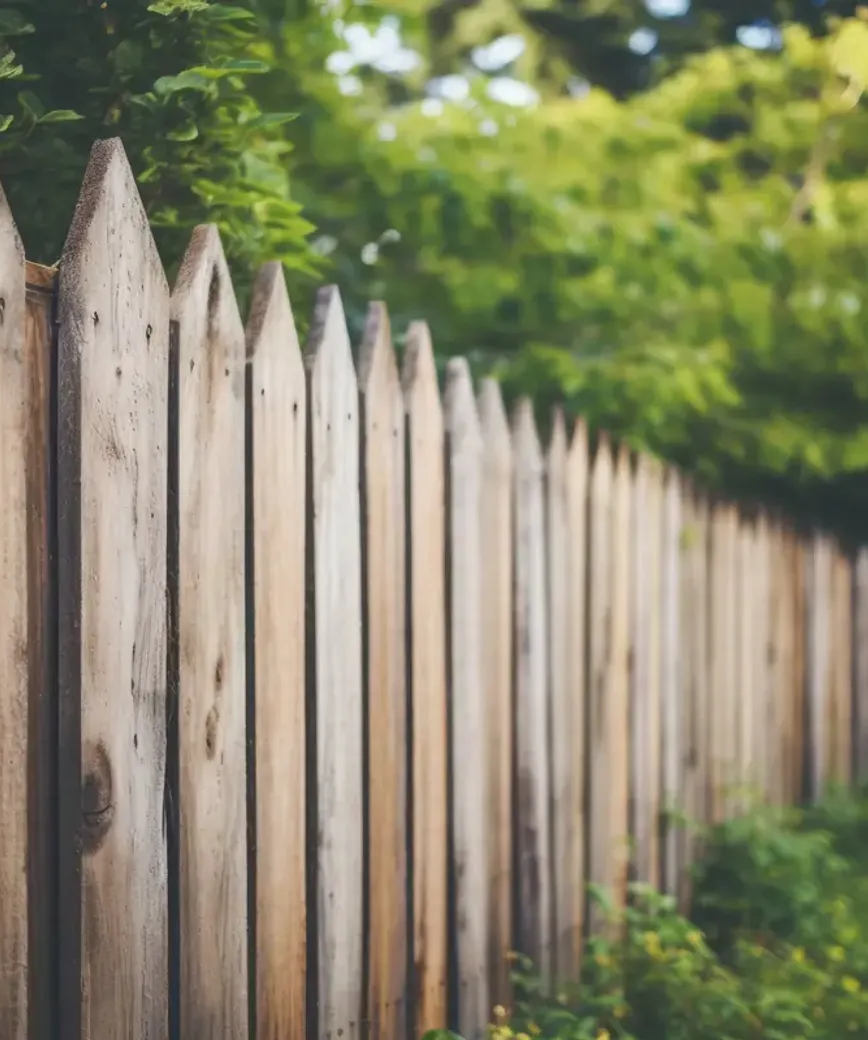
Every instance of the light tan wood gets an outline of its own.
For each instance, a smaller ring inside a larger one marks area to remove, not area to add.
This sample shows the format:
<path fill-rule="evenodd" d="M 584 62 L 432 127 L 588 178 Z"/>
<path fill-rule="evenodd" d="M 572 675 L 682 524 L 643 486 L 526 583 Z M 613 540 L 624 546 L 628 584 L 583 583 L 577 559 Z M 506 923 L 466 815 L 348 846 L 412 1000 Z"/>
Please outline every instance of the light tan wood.
<path fill-rule="evenodd" d="M 680 784 L 685 742 L 686 722 L 682 700 L 680 667 L 682 650 L 680 624 L 682 527 L 681 488 L 678 472 L 669 468 L 664 477 L 662 513 L 661 646 L 662 776 L 662 797 L 664 813 L 680 815 L 683 810 Z M 677 819 L 667 815 L 663 835 L 663 868 L 662 879 L 664 890 L 671 895 L 677 894 L 681 872 L 680 845 L 681 825 Z"/>
<path fill-rule="evenodd" d="M 245 540 L 245 335 L 218 232 L 212 225 L 195 229 L 172 294 L 172 319 L 177 323 L 178 407 L 178 637 L 179 871 L 181 1031 L 183 1036 L 218 1035 L 234 1039 L 248 1036 L 246 799 Z"/>
<path fill-rule="evenodd" d="M 568 978 L 577 978 L 581 966 L 586 888 L 585 853 L 585 773 L 587 754 L 585 737 L 587 701 L 587 636 L 586 632 L 588 561 L 588 497 L 590 464 L 587 428 L 582 419 L 576 422 L 568 450 L 566 475 L 567 489 L 567 609 L 569 620 L 568 641 L 568 695 L 571 708 L 571 739 L 573 744 L 572 799 L 574 818 L 572 830 L 572 846 L 568 853 L 574 890 L 573 903 L 574 912 L 569 950 L 574 970 Z"/>
<path fill-rule="evenodd" d="M 788 704 L 791 738 L 790 748 L 788 800 L 795 804 L 804 799 L 808 788 L 808 774 L 806 770 L 805 742 L 808 738 L 807 712 L 808 636 L 806 625 L 807 609 L 809 552 L 806 541 L 790 530 L 787 540 L 787 571 L 791 585 L 792 595 L 788 599 L 791 605 L 790 622 L 793 643 L 792 666 L 789 672 L 789 687 L 790 693 Z"/>
<path fill-rule="evenodd" d="M 445 592 L 444 426 L 430 334 L 425 323 L 414 323 L 409 327 L 402 371 L 409 457 L 408 524 L 410 572 L 409 577 L 411 646 L 410 675 L 412 715 L 412 755 L 414 990 L 416 997 L 416 1033 L 445 1027 L 447 1012 L 447 718 Z"/>
<path fill-rule="evenodd" d="M 454 928 L 457 989 L 457 1025 L 464 1040 L 482 1040 L 492 1013 L 488 994 L 487 931 L 487 846 L 486 789 L 487 717 L 483 676 L 481 547 L 482 543 L 482 438 L 469 368 L 465 360 L 457 357 L 447 363 L 444 407 L 447 436 L 449 555 L 450 692 L 452 756 L 452 834 L 455 911 Z"/>
<path fill-rule="evenodd" d="M 769 802 L 775 758 L 774 745 L 778 735 L 772 728 L 772 684 L 769 664 L 772 618 L 772 604 L 770 582 L 770 550 L 768 518 L 761 510 L 754 525 L 754 635 L 753 676 L 754 706 L 752 731 L 749 735 L 752 752 L 752 775 L 758 797 L 764 804 Z"/>
<path fill-rule="evenodd" d="M 861 548 L 857 554 L 854 569 L 854 675 L 855 749 L 854 778 L 860 783 L 868 779 L 868 548 Z"/>
<path fill-rule="evenodd" d="M 485 685 L 487 765 L 488 938 L 489 990 L 492 1004 L 509 1005 L 511 994 L 508 954 L 513 948 L 512 929 L 512 692 L 513 688 L 512 649 L 513 588 L 512 583 L 512 461 L 510 433 L 498 385 L 493 379 L 483 380 L 479 395 L 479 413 L 483 439 L 482 536 L 481 557 L 483 613 L 483 681 Z"/>
<path fill-rule="evenodd" d="M 543 494 L 543 457 L 530 400 L 524 398 L 517 404 L 512 423 L 514 482 L 515 619 L 516 755 L 518 907 L 517 938 L 523 952 L 532 958 L 543 980 L 551 980 L 553 961 L 550 820 L 548 647 L 546 605 L 545 536 Z"/>
<path fill-rule="evenodd" d="M 359 413 L 358 388 L 343 308 L 337 288 L 327 287 L 319 291 L 305 357 L 308 384 L 310 479 L 308 490 L 309 588 L 314 604 L 308 619 L 309 703 L 315 704 L 316 802 L 316 850 L 317 1036 L 358 1035 L 364 1003 L 363 984 L 363 696 L 361 626 L 361 558 L 359 480 Z"/>
<path fill-rule="evenodd" d="M 553 973 L 558 980 L 575 978 L 575 924 L 577 917 L 576 865 L 573 859 L 575 844 L 574 831 L 580 822 L 578 808 L 574 801 L 576 789 L 574 774 L 582 766 L 582 759 L 575 742 L 574 703 L 570 680 L 569 646 L 572 620 L 569 609 L 569 541 L 567 483 L 567 439 L 563 414 L 558 408 L 553 417 L 552 432 L 545 462 L 547 572 L 548 654 L 551 742 L 551 810 L 554 923 Z"/>
<path fill-rule="evenodd" d="M 255 281 L 246 333 L 249 379 L 248 395 L 250 528 L 252 573 L 247 575 L 253 589 L 255 708 L 256 1022 L 258 1040 L 277 1040 L 304 1035 L 306 954 L 305 781 L 305 535 L 306 389 L 301 353 L 281 266 L 270 262 L 261 269 Z"/>
<path fill-rule="evenodd" d="M 735 741 L 734 708 L 735 704 L 736 620 L 736 551 L 737 519 L 734 508 L 718 501 L 713 507 L 710 532 L 711 548 L 710 630 L 711 634 L 709 687 L 711 694 L 711 777 L 712 795 L 711 822 L 718 822 L 728 815 L 731 796 Z"/>
<path fill-rule="evenodd" d="M 758 595 L 755 559 L 755 535 L 753 521 L 749 518 L 740 514 L 737 539 L 737 664 L 735 693 L 736 727 L 735 808 L 742 813 L 747 810 L 750 798 L 755 792 L 755 781 L 752 731 L 755 719 L 754 658 L 755 652 L 757 601 Z"/>
<path fill-rule="evenodd" d="M 28 930 L 28 865 L 30 849 L 30 827 L 28 799 L 29 660 L 31 651 L 29 571 L 31 567 L 29 544 L 27 464 L 30 455 L 35 403 L 32 398 L 32 357 L 25 344 L 25 285 L 23 248 L 5 198 L 0 189 L 0 805 L 4 821 L 4 835 L 0 850 L 0 1035 L 11 1040 L 25 1040 L 28 1034 L 28 969 L 30 956 Z"/>
<path fill-rule="evenodd" d="M 61 918 L 62 974 L 62 1027 L 68 1036 L 165 1038 L 168 1028 L 167 852 L 163 805 L 166 755 L 166 595 L 169 331 L 169 291 L 144 210 L 119 140 L 95 144 L 64 251 L 60 272 L 58 365 L 59 659 L 63 768 L 61 795 L 63 886 L 80 849 L 79 907 L 63 901 Z M 67 771 L 75 763 L 79 778 Z"/>
<path fill-rule="evenodd" d="M 636 461 L 633 493 L 632 620 L 633 666 L 631 675 L 632 779 L 633 830 L 635 853 L 635 874 L 638 881 L 659 887 L 660 848 L 659 841 L 661 797 L 661 703 L 660 699 L 661 659 L 661 627 L 662 469 L 656 461 L 642 454 Z"/>
<path fill-rule="evenodd" d="M 407 715 L 405 537 L 405 429 L 403 400 L 387 310 L 382 303 L 370 306 L 359 360 L 360 422 L 362 439 L 363 595 L 368 741 L 368 778 L 369 933 L 366 940 L 369 969 L 368 1014 L 370 1035 L 389 1040 L 404 1040 L 407 1036 L 407 963 L 409 928 L 407 889 Z"/>

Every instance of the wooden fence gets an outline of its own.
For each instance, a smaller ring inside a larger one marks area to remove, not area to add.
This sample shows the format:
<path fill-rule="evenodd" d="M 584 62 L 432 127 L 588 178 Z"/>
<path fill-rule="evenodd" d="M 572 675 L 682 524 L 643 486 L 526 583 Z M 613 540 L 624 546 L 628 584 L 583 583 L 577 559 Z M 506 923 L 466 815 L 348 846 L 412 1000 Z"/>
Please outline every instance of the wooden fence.
<path fill-rule="evenodd" d="M 703 824 L 743 810 L 752 792 L 770 803 L 793 802 L 868 769 L 868 553 L 851 556 L 824 533 L 802 534 L 774 513 L 711 500 L 674 471 L 555 416 L 544 447 L 528 401 L 507 421 L 496 383 L 484 381 L 476 397 L 466 362 L 450 361 L 442 403 L 427 326 L 410 326 L 399 371 L 385 307 L 373 304 L 355 368 L 338 291 L 322 291 L 303 355 L 279 265 L 261 270 L 245 330 L 216 230 L 197 229 L 171 294 L 122 148 L 116 141 L 96 144 L 59 270 L 26 264 L 9 209 L 0 198 L 0 645 L 0 1036 L 7 1040 L 383 1038 L 397 1040 L 448 1022 L 477 1038 L 495 1002 L 509 1002 L 507 951 L 519 946 L 551 977 L 575 977 L 588 920 L 586 882 L 608 885 L 619 902 L 631 875 L 685 898 L 696 833 L 671 821 L 672 808 Z"/>

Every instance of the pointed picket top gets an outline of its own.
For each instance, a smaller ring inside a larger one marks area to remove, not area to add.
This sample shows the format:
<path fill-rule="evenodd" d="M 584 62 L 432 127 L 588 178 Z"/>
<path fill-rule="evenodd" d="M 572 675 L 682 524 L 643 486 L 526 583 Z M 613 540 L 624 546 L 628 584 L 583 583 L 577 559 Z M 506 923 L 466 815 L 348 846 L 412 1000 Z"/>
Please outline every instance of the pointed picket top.
<path fill-rule="evenodd" d="M 247 359 L 261 372 L 273 365 L 288 366 L 291 380 L 303 380 L 303 363 L 298 336 L 281 262 L 273 261 L 265 264 L 260 268 L 253 285 L 251 304 L 246 330 Z"/>
<path fill-rule="evenodd" d="M 162 290 L 168 291 L 168 284 L 133 173 L 120 138 L 112 138 L 94 142 L 63 252 L 60 273 L 61 284 L 74 276 L 74 271 L 87 262 L 94 248 L 105 254 L 107 238 L 115 238 L 110 248 L 130 257 L 131 262 L 146 267 L 151 277 L 160 278 Z M 96 228 L 99 221 L 105 226 Z"/>
<path fill-rule="evenodd" d="M 603 432 L 598 435 L 597 444 L 591 467 L 591 487 L 592 495 L 598 493 L 598 489 L 607 493 L 613 479 L 615 462 L 610 442 L 607 434 Z"/>
<path fill-rule="evenodd" d="M 5 279 L 9 270 L 14 270 L 18 267 L 22 268 L 22 293 L 23 291 L 23 268 L 25 260 L 25 255 L 22 241 L 4 191 L 0 184 L 0 274 Z M 4 282 L 3 289 L 7 288 Z M 8 299 L 5 306 L 8 307 Z"/>
<path fill-rule="evenodd" d="M 512 438 L 516 464 L 516 468 L 526 474 L 535 475 L 543 470 L 543 454 L 531 400 L 527 397 L 521 397 L 515 407 L 512 420 Z"/>
<path fill-rule="evenodd" d="M 565 478 L 567 463 L 568 445 L 565 420 L 562 409 L 558 407 L 554 409 L 551 434 L 545 460 L 546 470 L 549 480 L 555 482 L 562 482 Z"/>
<path fill-rule="evenodd" d="M 436 399 L 436 410 L 442 413 L 432 341 L 428 324 L 423 321 L 415 321 L 408 327 L 401 375 L 401 379 L 407 410 L 411 409 L 411 403 L 426 401 L 430 403 Z"/>
<path fill-rule="evenodd" d="M 400 387 L 400 382 L 396 358 L 392 340 L 390 319 L 386 305 L 380 301 L 374 301 L 369 306 L 362 342 L 359 352 L 358 369 L 358 379 L 360 392 L 367 395 L 374 390 L 372 384 L 376 381 L 387 385 Z"/>
<path fill-rule="evenodd" d="M 447 429 L 456 446 L 468 445 L 472 447 L 481 447 L 481 429 L 469 366 L 465 358 L 451 358 L 447 364 L 446 373 L 445 404 L 445 413 Z"/>
<path fill-rule="evenodd" d="M 489 377 L 482 380 L 478 398 L 478 409 L 481 430 L 485 446 L 485 454 L 489 463 L 498 469 L 510 472 L 512 460 L 510 428 L 503 402 L 500 385 L 494 378 Z"/>

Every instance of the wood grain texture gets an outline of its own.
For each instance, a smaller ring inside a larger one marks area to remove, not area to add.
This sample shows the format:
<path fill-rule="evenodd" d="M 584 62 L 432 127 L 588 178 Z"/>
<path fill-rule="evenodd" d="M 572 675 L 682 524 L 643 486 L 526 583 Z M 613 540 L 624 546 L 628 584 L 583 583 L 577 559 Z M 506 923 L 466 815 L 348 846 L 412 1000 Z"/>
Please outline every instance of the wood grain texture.
<path fill-rule="evenodd" d="M 661 641 L 662 779 L 662 797 L 664 813 L 683 812 L 681 776 L 686 734 L 686 722 L 682 700 L 680 667 L 682 648 L 680 622 L 680 581 L 682 538 L 682 518 L 681 485 L 677 472 L 669 468 L 664 477 L 662 520 Z M 663 858 L 662 879 L 664 890 L 671 895 L 677 894 L 682 868 L 680 853 L 680 823 L 667 818 L 663 831 Z"/>
<path fill-rule="evenodd" d="M 507 1006 L 511 992 L 507 955 L 512 949 L 512 774 L 513 767 L 512 650 L 513 587 L 512 542 L 512 461 L 510 432 L 498 384 L 490 378 L 481 384 L 478 404 L 483 441 L 482 530 L 483 664 L 487 733 L 487 810 L 488 894 L 487 898 L 489 986 L 491 1002 Z"/>
<path fill-rule="evenodd" d="M 305 776 L 305 558 L 306 388 L 301 352 L 281 266 L 271 262 L 261 269 L 254 283 L 250 315 L 246 330 L 247 380 L 249 547 L 247 580 L 253 608 L 253 629 L 248 645 L 253 668 L 255 716 L 253 729 L 255 780 L 255 926 L 256 958 L 255 999 L 257 1040 L 275 1040 L 304 1036 L 306 957 Z"/>
<path fill-rule="evenodd" d="M 408 465 L 409 609 L 411 651 L 409 665 L 412 724 L 413 933 L 414 987 L 417 1033 L 445 1027 L 447 1014 L 447 718 L 444 463 L 444 426 L 430 335 L 424 323 L 413 323 L 408 331 L 402 374 L 407 426 Z"/>
<path fill-rule="evenodd" d="M 169 290 L 134 181 L 119 140 L 95 144 L 61 263 L 58 304 L 59 331 L 58 352 L 59 666 L 62 768 L 60 813 L 68 828 L 61 833 L 63 865 L 60 951 L 63 1026 L 69 1036 L 163 1038 L 168 1030 L 167 853 L 163 814 L 166 743 L 166 595 L 169 332 Z"/>
<path fill-rule="evenodd" d="M 576 889 L 575 830 L 580 824 L 580 809 L 575 800 L 577 789 L 575 774 L 583 767 L 583 759 L 575 741 L 575 701 L 570 672 L 570 645 L 572 621 L 569 602 L 570 563 L 569 514 L 567 475 L 567 438 L 563 414 L 556 410 L 545 465 L 547 569 L 548 653 L 551 742 L 551 816 L 553 869 L 554 955 L 553 971 L 557 979 L 573 979 L 577 968 L 575 930 L 579 916 L 578 905 L 580 894 Z"/>
<path fill-rule="evenodd" d="M 835 545 L 833 559 L 832 588 L 833 593 L 832 636 L 833 655 L 831 684 L 832 688 L 833 712 L 830 724 L 833 733 L 832 746 L 831 778 L 835 784 L 845 786 L 851 782 L 852 774 L 853 713 L 852 708 L 852 657 L 853 647 L 852 624 L 852 576 L 850 558 L 841 546 Z"/>
<path fill-rule="evenodd" d="M 548 655 L 542 451 L 530 401 L 525 398 L 518 403 L 513 419 L 514 510 L 516 741 L 516 853 L 518 897 L 517 939 L 522 952 L 532 958 L 543 980 L 550 981 L 553 965 L 550 820 Z"/>
<path fill-rule="evenodd" d="M 729 814 L 735 746 L 735 734 L 736 590 L 736 551 L 737 517 L 733 508 L 725 503 L 715 502 L 711 516 L 710 577 L 710 666 L 709 687 L 711 698 L 711 822 L 719 822 Z"/>
<path fill-rule="evenodd" d="M 369 971 L 367 1010 L 369 1035 L 387 1040 L 405 1040 L 408 1028 L 408 971 L 409 909 L 407 895 L 407 717 L 405 487 L 405 428 L 403 398 L 386 307 L 378 303 L 370 306 L 359 361 L 363 533 L 363 617 L 367 740 L 369 933 L 366 940 Z"/>
<path fill-rule="evenodd" d="M 857 553 L 854 569 L 854 684 L 855 778 L 859 783 L 868 779 L 868 549 L 864 548 Z"/>
<path fill-rule="evenodd" d="M 748 792 L 755 790 L 755 783 L 752 732 L 755 717 L 754 660 L 754 645 L 756 634 L 756 617 L 758 592 L 755 559 L 755 535 L 753 522 L 749 517 L 739 516 L 737 541 L 737 655 L 735 698 L 736 724 L 735 808 L 743 813 L 748 807 Z"/>
<path fill-rule="evenodd" d="M 319 291 L 305 359 L 308 381 L 310 476 L 308 503 L 312 516 L 308 531 L 313 600 L 312 644 L 310 703 L 315 704 L 316 764 L 316 921 L 318 1016 L 317 1035 L 354 1038 L 362 1035 L 363 987 L 363 701 L 361 626 L 361 570 L 358 389 L 343 308 L 338 291 L 331 287 Z"/>
<path fill-rule="evenodd" d="M 447 363 L 444 407 L 447 438 L 449 623 L 452 789 L 451 814 L 455 912 L 453 926 L 457 987 L 457 1024 L 460 1035 L 468 1040 L 482 1040 L 491 1015 L 488 991 L 487 897 L 486 726 L 485 688 L 483 683 L 482 600 L 482 437 L 469 368 L 465 359 L 455 358 Z"/>
<path fill-rule="evenodd" d="M 822 796 L 829 777 L 829 691 L 830 669 L 831 554 L 828 539 L 819 534 L 814 536 L 806 547 L 806 675 L 808 762 L 808 789 L 812 800 L 816 801 Z"/>
<path fill-rule="evenodd" d="M 235 1040 L 248 1034 L 246 795 L 245 521 L 245 336 L 217 229 L 209 225 L 195 229 L 172 294 L 172 317 L 178 328 L 178 639 L 179 869 L 181 1034 L 194 1040 L 217 1035 Z"/>
<path fill-rule="evenodd" d="M 575 817 L 572 829 L 572 847 L 567 854 L 570 861 L 571 879 L 575 892 L 573 899 L 574 914 L 571 931 L 570 954 L 574 968 L 569 978 L 578 978 L 584 937 L 584 917 L 586 888 L 585 845 L 586 806 L 585 799 L 587 752 L 585 739 L 587 703 L 587 668 L 588 660 L 586 623 L 587 617 L 588 537 L 588 499 L 590 468 L 588 434 L 585 422 L 579 418 L 575 425 L 568 449 L 566 478 L 567 486 L 567 528 L 568 550 L 567 609 L 569 620 L 568 647 L 568 694 L 571 706 L 571 735 L 574 763 L 572 772 L 573 788 L 571 795 Z"/>
<path fill-rule="evenodd" d="M 27 666 L 31 657 L 30 596 L 29 573 L 32 567 L 29 540 L 27 461 L 31 450 L 32 424 L 40 418 L 32 394 L 31 369 L 34 359 L 25 342 L 25 285 L 23 248 L 5 198 L 0 189 L 0 408 L 0 628 L 0 805 L 4 821 L 4 836 L 0 851 L 0 1035 L 11 1040 L 25 1040 L 28 1034 L 28 972 L 30 957 L 28 926 L 28 864 L 30 853 L 30 822 L 28 768 L 30 682 Z"/>
<path fill-rule="evenodd" d="M 28 387 L 27 443 L 25 452 L 27 511 L 29 742 L 28 869 L 29 900 L 28 913 L 28 1004 L 29 1036 L 35 1038 L 56 1036 L 58 1031 L 54 957 L 57 945 L 58 878 L 57 873 L 57 754 L 56 593 L 55 577 L 57 568 L 54 484 L 56 473 L 56 446 L 54 440 L 54 378 L 56 269 L 25 263 L 26 291 L 24 345 Z M 0 415 L 7 414 L 5 407 L 0 407 Z"/>
<path fill-rule="evenodd" d="M 661 796 L 661 703 L 660 699 L 661 629 L 662 470 L 657 462 L 646 456 L 638 456 L 634 476 L 632 525 L 632 632 L 633 660 L 630 707 L 632 759 L 631 782 L 635 876 L 638 881 L 659 887 L 660 848 L 659 843 Z"/>
<path fill-rule="evenodd" d="M 755 521 L 754 536 L 754 640 L 753 668 L 754 712 L 750 737 L 752 752 L 752 775 L 757 797 L 764 803 L 768 803 L 775 757 L 772 725 L 772 688 L 770 666 L 770 649 L 772 617 L 770 562 L 770 533 L 768 519 L 764 512 L 760 511 Z"/>

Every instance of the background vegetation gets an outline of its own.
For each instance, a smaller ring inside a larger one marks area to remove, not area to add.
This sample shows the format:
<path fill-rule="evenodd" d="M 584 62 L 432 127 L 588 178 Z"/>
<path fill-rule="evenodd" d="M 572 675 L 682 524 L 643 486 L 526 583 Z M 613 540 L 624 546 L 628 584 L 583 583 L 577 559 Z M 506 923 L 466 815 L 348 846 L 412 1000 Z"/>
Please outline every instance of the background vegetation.
<path fill-rule="evenodd" d="M 242 297 L 259 262 L 281 257 L 301 320 L 317 280 L 339 282 L 357 333 L 368 298 L 386 298 L 399 334 L 413 316 L 429 319 L 441 357 L 457 351 L 543 403 L 557 398 L 636 444 L 652 448 L 727 493 L 763 498 L 862 538 L 868 515 L 868 329 L 865 286 L 868 273 L 868 26 L 856 4 L 805 0 L 398 0 L 361 3 L 309 0 L 6 0 L 0 7 L 0 173 L 33 260 L 57 260 L 93 138 L 119 133 L 128 149 L 170 275 L 196 222 L 219 223 Z"/>

